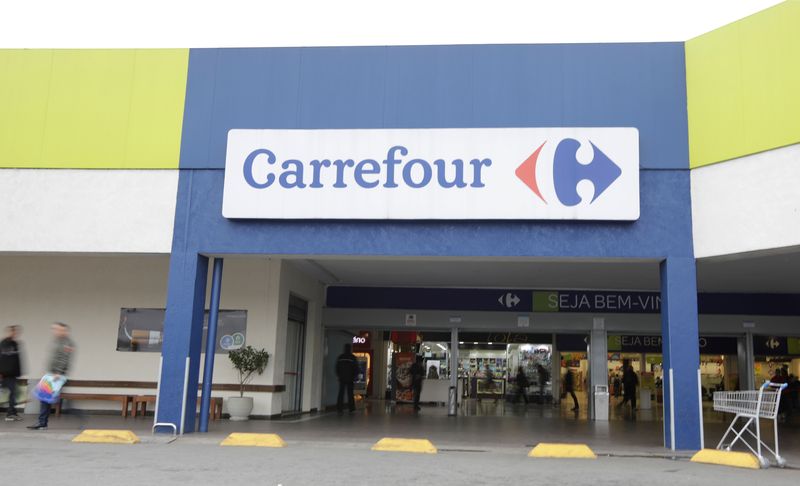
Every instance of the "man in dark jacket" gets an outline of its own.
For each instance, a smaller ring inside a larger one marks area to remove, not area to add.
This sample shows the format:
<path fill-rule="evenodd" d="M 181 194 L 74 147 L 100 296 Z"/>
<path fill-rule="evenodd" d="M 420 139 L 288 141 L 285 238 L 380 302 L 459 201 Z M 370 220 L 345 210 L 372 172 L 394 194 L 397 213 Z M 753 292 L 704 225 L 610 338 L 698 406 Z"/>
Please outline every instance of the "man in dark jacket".
<path fill-rule="evenodd" d="M 336 366 L 336 372 L 339 383 L 339 387 L 337 401 L 337 410 L 340 414 L 343 413 L 343 395 L 347 393 L 349 412 L 355 411 L 354 394 L 354 382 L 358 372 L 358 363 L 357 358 L 351 353 L 351 344 L 345 344 L 343 353 L 338 356 Z"/>
<path fill-rule="evenodd" d="M 423 360 L 422 356 L 417 356 L 415 362 L 411 367 L 410 372 L 412 378 L 413 400 L 414 410 L 419 412 L 420 408 L 419 403 L 420 401 L 422 386 L 425 375 L 425 370 L 423 364 Z"/>
<path fill-rule="evenodd" d="M 519 366 L 516 375 L 515 380 L 517 391 L 514 401 L 516 404 L 521 396 L 524 400 L 525 404 L 528 404 L 527 391 L 529 384 L 528 379 L 522 366 Z"/>
<path fill-rule="evenodd" d="M 545 390 L 546 384 L 549 379 L 549 374 L 546 368 L 540 364 L 538 364 L 537 369 L 539 388 L 539 403 L 544 404 L 545 402 Z"/>
<path fill-rule="evenodd" d="M 70 331 L 68 325 L 60 322 L 55 322 L 52 327 L 54 338 L 50 361 L 47 368 L 48 372 L 58 378 L 67 375 L 75 349 L 75 345 L 69 336 Z M 43 430 L 47 429 L 51 405 L 52 404 L 42 401 L 40 405 L 40 412 L 37 424 L 26 427 L 35 430 Z"/>
<path fill-rule="evenodd" d="M 573 371 L 568 367 L 564 377 L 563 383 L 564 389 L 564 396 L 570 394 L 574 405 L 571 411 L 577 412 L 579 409 L 579 403 L 574 391 L 575 385 L 575 379 Z"/>
<path fill-rule="evenodd" d="M 2 383 L 2 387 L 8 391 L 9 397 L 6 421 L 16 421 L 22 419 L 17 415 L 16 406 L 17 381 L 21 373 L 21 364 L 19 346 L 17 340 L 20 333 L 20 327 L 15 325 L 6 327 L 7 337 L 0 342 L 0 379 Z"/>
<path fill-rule="evenodd" d="M 638 384 L 638 378 L 628 360 L 623 360 L 623 371 L 622 382 L 624 397 L 621 406 L 630 401 L 634 412 L 636 409 L 637 398 L 636 395 L 636 388 Z"/>

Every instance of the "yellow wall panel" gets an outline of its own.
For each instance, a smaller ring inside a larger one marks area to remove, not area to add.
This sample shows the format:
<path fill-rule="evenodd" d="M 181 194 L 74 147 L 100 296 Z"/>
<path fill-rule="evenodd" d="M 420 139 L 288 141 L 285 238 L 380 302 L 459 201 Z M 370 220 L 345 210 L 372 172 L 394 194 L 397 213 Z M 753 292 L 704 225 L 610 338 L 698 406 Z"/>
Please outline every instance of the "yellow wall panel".
<path fill-rule="evenodd" d="M 177 168 L 188 62 L 188 50 L 94 50 L 22 50 L 0 51 L 0 64 L 3 70 L 0 80 L 0 108 L 11 107 L 9 111 L 3 109 L 0 115 L 0 167 L 79 168 Z M 26 123 L 15 122 L 20 116 Z"/>
<path fill-rule="evenodd" d="M 188 62 L 188 51 L 157 50 L 157 51 L 136 51 L 136 68 L 132 93 L 130 119 L 126 145 L 126 165 L 142 167 L 147 163 L 149 167 L 178 167 L 181 131 L 184 108 Z M 172 73 L 169 82 L 165 84 L 164 73 Z"/>
<path fill-rule="evenodd" d="M 47 109 L 47 101 L 52 61 L 52 51 L 20 51 L 0 50 L 0 166 L 8 167 L 7 163 L 13 160 L 20 166 L 27 167 L 36 166 L 41 157 L 41 144 L 44 134 Z"/>
<path fill-rule="evenodd" d="M 41 161 L 47 165 L 70 167 L 90 167 L 123 166 L 127 125 L 133 76 L 133 51 L 94 50 L 90 51 L 69 50 L 54 52 L 49 101 Z"/>
<path fill-rule="evenodd" d="M 691 167 L 698 167 L 800 142 L 800 34 L 800 0 L 791 0 L 686 42 L 687 92 Z"/>

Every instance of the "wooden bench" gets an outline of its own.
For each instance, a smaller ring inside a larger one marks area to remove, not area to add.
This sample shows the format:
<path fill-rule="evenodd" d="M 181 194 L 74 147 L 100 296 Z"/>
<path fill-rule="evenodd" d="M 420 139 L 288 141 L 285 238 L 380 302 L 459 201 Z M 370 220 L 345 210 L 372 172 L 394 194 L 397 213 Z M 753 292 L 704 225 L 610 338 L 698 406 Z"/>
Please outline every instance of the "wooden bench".
<path fill-rule="evenodd" d="M 56 416 L 60 416 L 61 414 L 63 400 L 107 401 L 120 401 L 122 409 L 121 412 L 122 417 L 127 417 L 129 405 L 133 399 L 132 395 L 120 394 L 105 394 L 83 393 L 61 393 L 61 394 L 58 400 L 55 404 Z"/>
<path fill-rule="evenodd" d="M 147 411 L 147 404 L 150 403 L 155 404 L 156 400 L 156 395 L 138 395 L 133 397 L 132 417 L 137 417 L 138 412 L 144 417 Z M 209 416 L 213 420 L 217 420 L 221 419 L 222 413 L 223 401 L 223 397 L 211 397 L 210 402 Z M 197 403 L 199 408 L 201 401 L 199 397 Z"/>
<path fill-rule="evenodd" d="M 54 404 L 56 411 L 56 416 L 60 416 L 62 407 L 62 400 L 81 400 L 120 401 L 122 408 L 122 417 L 127 417 L 129 405 L 133 408 L 132 413 L 133 417 L 137 417 L 137 406 L 141 407 L 142 412 L 146 413 L 147 403 L 155 403 L 155 395 L 120 394 L 116 393 L 76 393 L 65 390 L 79 388 L 98 388 L 156 390 L 157 382 L 123 381 L 97 380 L 68 380 L 59 400 Z M 244 391 L 257 393 L 261 392 L 278 393 L 286 391 L 284 385 L 249 385 L 245 385 Z M 216 420 L 221 419 L 223 397 L 211 397 L 210 416 Z M 212 384 L 212 391 L 239 391 L 239 384 Z M 202 389 L 202 384 L 198 384 L 198 390 Z"/>

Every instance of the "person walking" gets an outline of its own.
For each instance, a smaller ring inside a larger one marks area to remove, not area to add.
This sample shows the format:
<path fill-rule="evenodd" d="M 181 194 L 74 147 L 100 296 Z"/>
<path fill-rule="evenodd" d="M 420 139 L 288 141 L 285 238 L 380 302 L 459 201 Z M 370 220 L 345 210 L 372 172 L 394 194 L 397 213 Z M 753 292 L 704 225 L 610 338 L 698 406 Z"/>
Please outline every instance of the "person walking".
<path fill-rule="evenodd" d="M 571 395 L 574 405 L 571 411 L 579 411 L 579 404 L 576 396 L 574 390 L 574 380 L 575 382 L 574 374 L 571 369 L 568 368 L 564 377 L 564 397 L 567 394 Z"/>
<path fill-rule="evenodd" d="M 421 410 L 420 406 L 419 406 L 423 381 L 425 374 L 425 370 L 423 364 L 422 365 L 423 357 L 421 356 L 417 356 L 415 361 L 411 367 L 410 372 L 412 379 L 413 401 L 414 410 L 417 411 Z"/>
<path fill-rule="evenodd" d="M 21 376 L 21 363 L 19 345 L 17 340 L 21 331 L 21 327 L 14 325 L 6 327 L 7 336 L 0 343 L 0 378 L 2 387 L 8 391 L 9 397 L 7 408 L 7 412 L 6 421 L 16 421 L 21 420 L 16 411 L 17 379 Z"/>
<path fill-rule="evenodd" d="M 631 403 L 632 411 L 637 411 L 637 405 L 636 388 L 638 385 L 638 377 L 634 371 L 628 360 L 623 360 L 623 370 L 622 383 L 624 396 L 620 406 L 622 406 L 629 402 Z"/>
<path fill-rule="evenodd" d="M 60 322 L 55 322 L 51 328 L 54 338 L 50 361 L 47 370 L 51 374 L 57 379 L 61 378 L 67 375 L 74 355 L 75 347 L 74 343 L 70 338 L 70 329 L 68 325 Z M 40 401 L 40 413 L 36 424 L 26 427 L 35 430 L 47 430 L 51 404 L 43 401 Z"/>
<path fill-rule="evenodd" d="M 549 374 L 547 370 L 543 365 L 539 364 L 537 367 L 538 376 L 539 392 L 539 403 L 544 404 L 545 402 L 545 390 L 546 384 L 549 379 Z"/>
<path fill-rule="evenodd" d="M 527 390 L 529 383 L 526 375 L 522 366 L 519 366 L 515 379 L 517 388 L 517 393 L 515 399 L 514 398 L 515 403 L 519 401 L 520 396 L 523 398 L 526 405 L 529 403 L 527 396 Z"/>
<path fill-rule="evenodd" d="M 343 353 L 338 356 L 336 366 L 336 372 L 339 383 L 339 387 L 337 399 L 337 413 L 343 414 L 343 398 L 345 393 L 347 394 L 348 406 L 351 413 L 355 411 L 354 390 L 354 382 L 358 372 L 358 363 L 357 358 L 351 353 L 351 344 L 345 344 Z"/>

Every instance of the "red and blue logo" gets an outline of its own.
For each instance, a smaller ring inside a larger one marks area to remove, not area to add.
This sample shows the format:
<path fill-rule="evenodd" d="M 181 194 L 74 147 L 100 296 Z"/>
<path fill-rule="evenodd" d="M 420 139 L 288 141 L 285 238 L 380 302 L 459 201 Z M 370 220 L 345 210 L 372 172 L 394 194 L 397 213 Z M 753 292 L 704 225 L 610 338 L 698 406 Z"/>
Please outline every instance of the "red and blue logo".
<path fill-rule="evenodd" d="M 582 202 L 582 198 L 578 193 L 578 184 L 585 180 L 591 182 L 594 187 L 594 194 L 590 204 L 597 200 L 622 174 L 622 169 L 616 164 L 593 143 L 589 141 L 593 151 L 593 157 L 591 161 L 585 164 L 578 161 L 577 153 L 582 143 L 572 138 L 563 138 L 556 146 L 552 160 L 552 185 L 557 199 L 562 205 L 570 207 L 575 206 Z M 539 160 L 542 149 L 549 142 L 545 141 L 515 170 L 516 176 L 546 204 L 548 203 L 540 189 L 542 181 L 541 170 L 537 170 L 543 161 Z"/>

